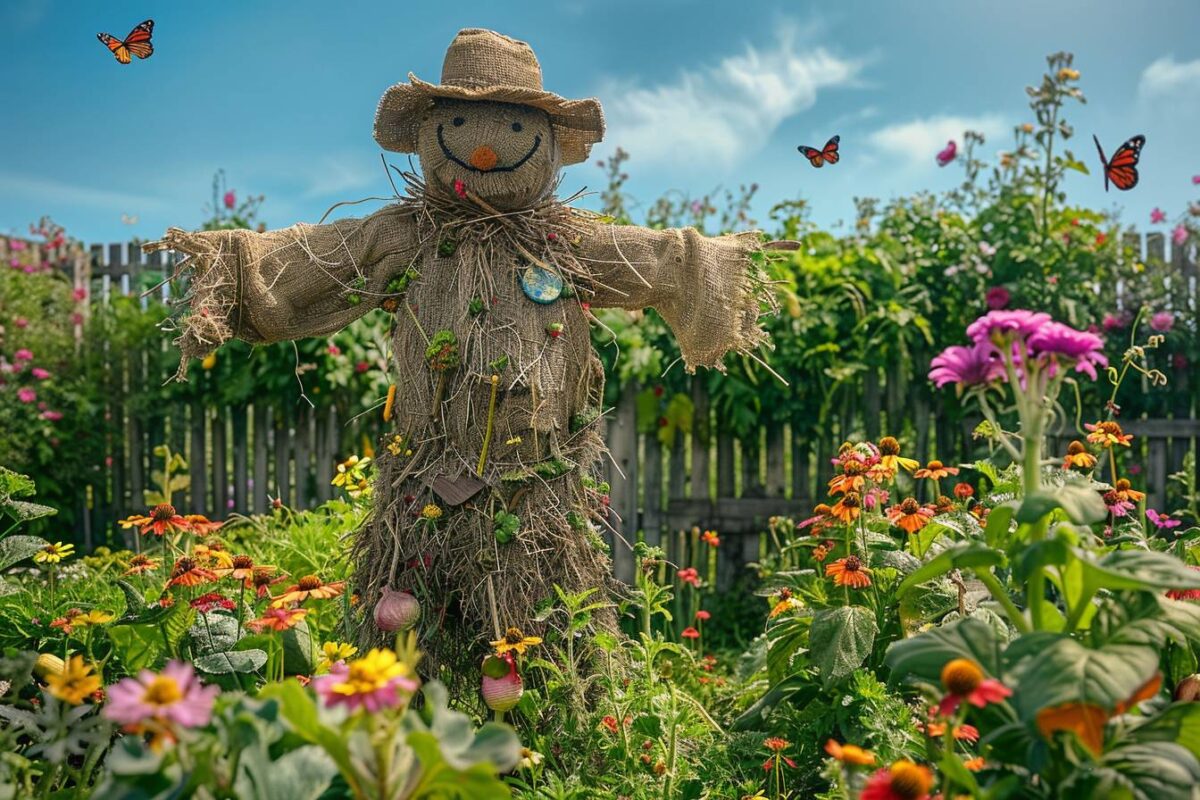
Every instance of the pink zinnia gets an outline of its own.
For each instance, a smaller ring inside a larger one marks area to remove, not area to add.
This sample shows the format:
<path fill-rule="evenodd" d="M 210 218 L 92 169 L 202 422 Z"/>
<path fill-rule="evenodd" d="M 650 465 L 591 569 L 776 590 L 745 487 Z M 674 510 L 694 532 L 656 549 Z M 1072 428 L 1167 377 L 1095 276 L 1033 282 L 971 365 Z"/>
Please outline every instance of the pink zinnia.
<path fill-rule="evenodd" d="M 32 376 L 39 380 L 45 380 L 51 378 L 51 373 L 46 369 L 39 367 L 34 367 L 31 371 Z"/>
<path fill-rule="evenodd" d="M 699 587 L 701 582 L 697 568 L 690 567 L 679 570 L 676 575 L 683 581 L 690 584 L 695 587 Z"/>
<path fill-rule="evenodd" d="M 60 421 L 64 416 L 62 412 L 51 410 L 46 410 L 41 415 L 42 418 L 53 422 Z"/>
<path fill-rule="evenodd" d="M 941 168 L 951 163 L 955 158 L 957 153 L 957 146 L 955 140 L 950 140 L 944 148 L 936 154 L 935 158 L 937 163 Z"/>
<path fill-rule="evenodd" d="M 1160 208 L 1156 207 L 1150 212 L 1150 220 L 1152 224 L 1158 224 L 1164 222 L 1166 219 L 1166 215 Z"/>
<path fill-rule="evenodd" d="M 985 301 L 989 309 L 994 310 L 1003 309 L 1011 301 L 1011 296 L 1008 290 L 1002 286 L 996 286 L 988 289 L 985 296 Z"/>
<path fill-rule="evenodd" d="M 1004 369 L 994 346 L 985 340 L 972 346 L 950 346 L 932 360 L 928 378 L 939 388 L 948 383 L 956 383 L 962 386 L 970 386 L 989 383 L 1002 377 Z"/>
<path fill-rule="evenodd" d="M 22 317 L 18 317 L 13 321 L 17 328 L 22 329 L 26 328 L 30 322 L 26 318 Z"/>
<path fill-rule="evenodd" d="M 1186 242 L 1189 236 L 1188 228 L 1184 224 L 1179 224 L 1172 230 L 1172 239 L 1175 245 L 1180 246 Z"/>
<path fill-rule="evenodd" d="M 132 727 L 151 721 L 161 724 L 174 724 L 187 728 L 205 725 L 211 718 L 213 702 L 220 691 L 219 685 L 203 686 L 195 674 L 191 665 L 180 661 L 170 661 L 158 675 L 143 669 L 137 677 L 128 677 L 108 688 L 103 714 L 123 726 Z"/>
<path fill-rule="evenodd" d="M 1110 313 L 1105 315 L 1102 320 L 1102 327 L 1104 331 L 1109 332 L 1127 327 L 1130 321 L 1128 314 L 1125 312 L 1121 312 L 1115 315 Z"/>
<path fill-rule="evenodd" d="M 314 679 L 313 686 L 327 706 L 342 704 L 353 710 L 361 708 L 370 713 L 377 713 L 388 708 L 395 708 L 405 704 L 409 696 L 419 688 L 419 682 L 411 677 L 408 668 L 398 660 L 393 650 L 373 649 L 367 655 L 348 664 L 343 660 L 332 665 L 329 672 Z"/>
<path fill-rule="evenodd" d="M 234 191 L 230 190 L 225 193 L 223 198 L 223 202 L 226 209 L 233 209 L 236 205 L 236 195 Z"/>
<path fill-rule="evenodd" d="M 1181 524 L 1181 520 L 1172 518 L 1168 514 L 1160 513 L 1154 509 L 1147 509 L 1146 516 L 1158 529 L 1169 529 L 1177 527 Z"/>
<path fill-rule="evenodd" d="M 18 390 L 17 395 L 20 402 L 27 404 L 33 403 L 37 397 L 35 390 L 27 387 L 23 387 Z"/>
<path fill-rule="evenodd" d="M 81 287 L 77 288 L 73 292 L 73 299 L 76 301 L 81 301 L 86 300 L 88 294 L 86 289 Z"/>
<path fill-rule="evenodd" d="M 339 356 L 342 352 L 340 348 L 335 344 L 330 344 L 327 349 L 328 354 L 334 356 Z"/>
<path fill-rule="evenodd" d="M 1093 381 L 1097 378 L 1096 367 L 1107 367 L 1107 360 L 1102 351 L 1104 342 L 1095 334 L 1077 330 L 1061 323 L 1052 321 L 1044 324 L 1028 338 L 1028 344 L 1031 354 L 1037 356 L 1059 357 L 1075 362 L 1075 371 L 1087 374 Z"/>
<path fill-rule="evenodd" d="M 1149 324 L 1152 329 L 1157 332 L 1164 333 L 1168 332 L 1172 329 L 1174 322 L 1174 318 L 1172 313 L 1168 311 L 1161 311 L 1152 315 Z"/>
<path fill-rule="evenodd" d="M 1113 517 L 1123 518 L 1127 516 L 1129 511 L 1133 510 L 1136 506 L 1130 500 L 1123 498 L 1117 491 L 1108 491 L 1103 495 L 1103 499 L 1108 510 Z"/>
<path fill-rule="evenodd" d="M 33 361 L 34 355 L 28 348 L 20 348 L 14 354 L 14 359 L 18 361 Z"/>
<path fill-rule="evenodd" d="M 1024 338 L 1034 333 L 1045 324 L 1051 321 L 1051 317 L 1045 313 L 1019 309 L 1017 310 L 994 310 L 973 322 L 967 329 L 967 335 L 977 344 L 991 342 L 998 337 L 1008 338 L 1011 334 L 1014 338 Z"/>

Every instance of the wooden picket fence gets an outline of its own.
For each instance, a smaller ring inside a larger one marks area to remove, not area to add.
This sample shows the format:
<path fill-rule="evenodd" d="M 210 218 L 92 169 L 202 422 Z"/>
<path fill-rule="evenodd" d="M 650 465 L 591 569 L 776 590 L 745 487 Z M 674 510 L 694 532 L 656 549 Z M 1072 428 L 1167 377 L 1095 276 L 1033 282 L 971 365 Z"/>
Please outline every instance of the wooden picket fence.
<path fill-rule="evenodd" d="M 922 384 L 906 387 L 886 371 L 866 371 L 859 405 L 839 410 L 817 438 L 794 435 L 789 425 L 765 425 L 746 441 L 721 431 L 700 380 L 692 387 L 695 425 L 664 447 L 656 432 L 639 433 L 635 385 L 625 386 L 617 406 L 606 415 L 611 460 L 605 465 L 612 488 L 612 540 L 615 575 L 627 581 L 633 574 L 632 554 L 627 544 L 639 537 L 665 547 L 674 564 L 709 564 L 708 577 L 725 587 L 761 555 L 766 522 L 771 516 L 802 516 L 823 496 L 837 445 L 844 440 L 903 434 L 906 453 L 923 462 L 934 456 L 955 457 L 972 450 L 972 420 L 954 421 L 942 411 L 940 396 Z M 330 482 L 336 462 L 379 433 L 377 420 L 346 421 L 332 408 L 313 410 L 293 397 L 267 397 L 240 407 L 218 408 L 196 404 L 160 409 L 146 417 L 125 412 L 124 401 L 141 386 L 168 376 L 146 374 L 146 363 L 136 353 L 111 354 L 111 415 L 124 435 L 112 443 L 112 463 L 97 471 L 87 490 L 81 535 L 85 545 L 106 540 L 116 519 L 143 509 L 142 492 L 150 487 L 150 471 L 162 467 L 154 449 L 163 443 L 185 456 L 189 465 L 188 484 L 173 495 L 177 508 L 216 515 L 265 512 L 274 498 L 293 508 L 309 508 L 332 497 Z M 1142 464 L 1151 507 L 1162 508 L 1168 475 L 1180 470 L 1186 453 L 1200 457 L 1200 429 L 1193 397 L 1177 392 L 1170 418 L 1122 420 L 1126 430 L 1139 437 L 1126 463 Z M 90 288 L 95 302 L 134 292 L 143 273 L 164 275 L 172 261 L 168 253 L 144 258 L 136 243 L 92 246 L 87 254 L 66 261 L 76 285 Z M 1195 307 L 1197 268 L 1180 247 L 1168 258 L 1163 235 L 1145 236 L 1145 258 L 1176 265 L 1177 303 Z M 691 531 L 695 527 L 718 530 L 722 539 L 714 565 Z M 1128 242 L 1141 252 L 1142 240 L 1135 234 Z"/>

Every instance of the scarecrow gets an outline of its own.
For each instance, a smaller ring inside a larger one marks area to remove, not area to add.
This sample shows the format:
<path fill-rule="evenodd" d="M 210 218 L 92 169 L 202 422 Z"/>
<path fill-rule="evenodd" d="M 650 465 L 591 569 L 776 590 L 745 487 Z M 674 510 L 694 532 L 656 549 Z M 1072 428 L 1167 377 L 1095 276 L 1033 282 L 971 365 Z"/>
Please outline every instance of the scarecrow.
<path fill-rule="evenodd" d="M 554 583 L 570 593 L 608 585 L 612 571 L 600 533 L 610 521 L 596 467 L 605 450 L 600 431 L 604 373 L 588 336 L 592 307 L 656 308 L 678 338 L 687 369 L 720 366 L 727 351 L 750 352 L 767 341 L 757 319 L 771 294 L 756 255 L 763 247 L 758 233 L 706 237 L 692 229 L 653 230 L 612 224 L 555 198 L 559 167 L 584 161 L 605 130 L 601 108 L 596 99 L 569 100 L 543 90 L 540 66 L 528 44 L 487 30 L 466 28 L 457 35 L 446 54 L 440 85 L 410 78 L 388 89 L 378 106 L 373 136 L 385 150 L 418 155 L 421 174 L 404 173 L 404 195 L 369 217 L 264 232 L 229 230 L 189 233 L 175 228 L 146 249 L 176 249 L 190 272 L 190 309 L 180 321 L 181 379 L 189 358 L 202 357 L 233 337 L 257 344 L 330 334 L 380 306 L 393 314 L 392 357 L 394 382 L 383 416 L 393 427 L 379 447 L 373 512 L 354 540 L 357 591 L 368 609 L 399 589 L 414 593 L 426 609 L 424 648 L 435 664 L 463 665 L 479 644 L 511 626 L 536 627 L 537 605 L 554 596 Z M 381 641 L 382 632 L 367 621 L 363 641 Z M 595 624 L 612 627 L 616 618 L 599 616 Z"/>

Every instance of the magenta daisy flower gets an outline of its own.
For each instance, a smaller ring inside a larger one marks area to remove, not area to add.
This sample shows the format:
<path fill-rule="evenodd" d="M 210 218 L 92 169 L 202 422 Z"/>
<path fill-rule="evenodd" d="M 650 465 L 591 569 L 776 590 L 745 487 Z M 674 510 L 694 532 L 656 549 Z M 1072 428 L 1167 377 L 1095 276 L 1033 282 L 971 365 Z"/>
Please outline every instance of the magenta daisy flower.
<path fill-rule="evenodd" d="M 1004 370 L 1003 365 L 994 346 L 985 340 L 970 346 L 950 346 L 932 360 L 928 378 L 939 388 L 948 383 L 956 383 L 963 386 L 970 386 L 989 383 L 1002 377 Z"/>
<path fill-rule="evenodd" d="M 1146 514 L 1147 518 L 1159 529 L 1169 529 L 1177 527 L 1181 524 L 1181 520 L 1173 518 L 1165 513 L 1161 513 L 1154 509 L 1147 509 Z"/>
<path fill-rule="evenodd" d="M 328 674 L 317 677 L 312 684 L 327 706 L 343 704 L 352 710 L 361 708 L 370 713 L 376 713 L 384 709 L 402 706 L 420 686 L 407 665 L 399 660 L 393 651 L 384 649 L 372 649 L 366 656 L 348 663 L 341 661 L 332 665 Z"/>
<path fill-rule="evenodd" d="M 126 727 L 135 727 L 150 722 L 166 725 L 175 724 L 188 729 L 207 724 L 211 717 L 214 700 L 220 692 L 220 686 L 203 686 L 190 664 L 171 660 L 158 675 L 144 669 L 135 677 L 127 677 L 109 688 L 103 712 L 105 716 Z"/>
<path fill-rule="evenodd" d="M 1077 330 L 1058 322 L 1051 321 L 1045 323 L 1036 331 L 1030 335 L 1027 341 L 1029 349 L 1033 355 L 1042 357 L 1051 356 L 1074 362 L 1076 371 L 1086 374 L 1094 381 L 1097 377 L 1096 367 L 1105 368 L 1108 363 L 1102 352 L 1103 342 L 1100 337 L 1093 333 Z"/>
<path fill-rule="evenodd" d="M 999 309 L 991 311 L 968 326 L 967 335 L 978 344 L 997 341 L 999 339 L 1026 338 L 1052 320 L 1048 314 L 1026 310 L 1006 310 Z"/>

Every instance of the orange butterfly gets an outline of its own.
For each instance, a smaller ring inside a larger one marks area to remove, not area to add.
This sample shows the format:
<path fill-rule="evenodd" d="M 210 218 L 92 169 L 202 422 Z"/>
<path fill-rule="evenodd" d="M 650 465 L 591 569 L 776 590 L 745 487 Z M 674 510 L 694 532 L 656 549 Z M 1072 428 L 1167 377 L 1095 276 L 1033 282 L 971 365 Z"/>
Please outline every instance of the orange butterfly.
<path fill-rule="evenodd" d="M 803 145 L 798 146 L 798 150 L 809 160 L 813 167 L 820 168 L 826 163 L 836 164 L 840 157 L 838 147 L 840 139 L 840 135 L 834 135 L 821 150 Z"/>
<path fill-rule="evenodd" d="M 119 40 L 107 33 L 98 33 L 97 37 L 112 52 L 119 63 L 128 65 L 131 61 L 131 55 L 143 59 L 150 57 L 154 51 L 151 40 L 154 24 L 154 20 L 146 20 L 135 27 L 124 40 Z"/>
<path fill-rule="evenodd" d="M 1114 152 L 1111 159 L 1107 159 L 1097 137 L 1093 136 L 1104 170 L 1105 188 L 1107 192 L 1110 182 L 1120 190 L 1126 191 L 1131 189 L 1137 185 L 1139 178 L 1137 167 L 1141 150 L 1146 140 L 1143 135 L 1137 135 L 1129 139 Z"/>

